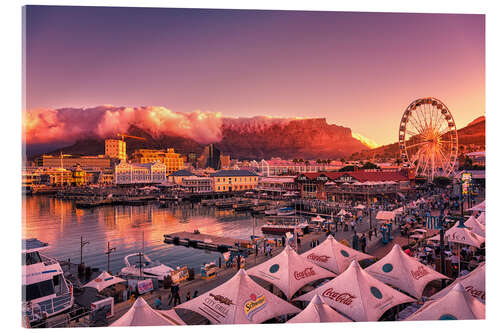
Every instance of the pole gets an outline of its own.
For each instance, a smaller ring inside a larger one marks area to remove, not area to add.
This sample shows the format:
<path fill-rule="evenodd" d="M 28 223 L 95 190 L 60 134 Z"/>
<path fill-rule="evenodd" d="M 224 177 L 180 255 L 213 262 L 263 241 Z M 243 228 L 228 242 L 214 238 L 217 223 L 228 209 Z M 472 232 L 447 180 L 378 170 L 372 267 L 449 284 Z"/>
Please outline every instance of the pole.
<path fill-rule="evenodd" d="M 83 236 L 81 236 L 80 249 L 80 264 L 83 264 L 83 247 L 88 244 L 90 243 L 88 241 L 83 241 Z"/>
<path fill-rule="evenodd" d="M 115 252 L 116 248 L 110 248 L 110 243 L 108 240 L 107 247 L 107 253 L 106 251 L 107 257 L 107 269 L 108 273 L 112 274 L 110 272 L 110 255 L 114 250 Z"/>
<path fill-rule="evenodd" d="M 444 219 L 441 215 L 440 220 L 440 270 L 443 275 L 447 275 L 445 273 L 445 261 L 444 263 L 445 258 L 444 251 Z M 441 287 L 444 288 L 445 286 L 445 279 L 441 280 Z"/>

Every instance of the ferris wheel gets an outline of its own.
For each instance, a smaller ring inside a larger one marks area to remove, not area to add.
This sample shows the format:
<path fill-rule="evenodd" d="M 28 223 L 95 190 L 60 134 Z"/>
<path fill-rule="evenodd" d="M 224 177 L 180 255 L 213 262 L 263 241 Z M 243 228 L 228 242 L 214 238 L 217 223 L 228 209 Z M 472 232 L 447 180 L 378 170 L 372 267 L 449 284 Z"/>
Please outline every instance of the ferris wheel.
<path fill-rule="evenodd" d="M 405 110 L 400 123 L 399 132 L 399 145 L 400 155 L 404 164 L 415 167 L 416 175 L 425 177 L 429 180 L 433 179 L 437 176 L 450 176 L 454 171 L 458 153 L 458 139 L 456 127 L 452 114 L 443 102 L 433 97 L 427 97 L 415 100 Z"/>

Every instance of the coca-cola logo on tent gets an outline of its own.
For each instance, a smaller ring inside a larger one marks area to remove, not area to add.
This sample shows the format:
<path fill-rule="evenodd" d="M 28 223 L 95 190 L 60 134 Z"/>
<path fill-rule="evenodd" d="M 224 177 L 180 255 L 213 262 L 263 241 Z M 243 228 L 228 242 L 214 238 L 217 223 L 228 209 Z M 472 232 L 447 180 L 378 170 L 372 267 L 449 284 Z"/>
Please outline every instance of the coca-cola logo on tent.
<path fill-rule="evenodd" d="M 228 305 L 230 305 L 234 304 L 231 299 L 228 298 L 222 295 L 215 295 L 211 293 L 208 295 L 210 296 L 220 303 Z"/>
<path fill-rule="evenodd" d="M 295 271 L 294 274 L 294 278 L 297 280 L 305 279 L 305 278 L 316 275 L 316 274 L 312 267 L 308 267 L 301 271 Z"/>
<path fill-rule="evenodd" d="M 307 256 L 307 259 L 315 261 L 317 261 L 321 262 L 326 263 L 330 257 L 325 255 L 317 255 L 313 253 L 312 253 Z"/>
<path fill-rule="evenodd" d="M 411 270 L 411 274 L 414 279 L 417 280 L 418 280 L 426 275 L 430 274 L 428 273 L 430 272 L 423 267 L 425 266 L 420 266 L 417 270 L 413 271 L 414 270 Z"/>
<path fill-rule="evenodd" d="M 485 291 L 477 289 L 473 289 L 475 288 L 472 286 L 468 286 L 464 288 L 469 294 L 475 297 L 480 298 L 483 300 L 485 300 Z"/>
<path fill-rule="evenodd" d="M 322 296 L 326 297 L 332 300 L 341 304 L 347 305 L 351 305 L 353 300 L 357 297 L 347 292 L 339 292 L 335 291 L 331 288 L 327 288 L 322 294 Z"/>

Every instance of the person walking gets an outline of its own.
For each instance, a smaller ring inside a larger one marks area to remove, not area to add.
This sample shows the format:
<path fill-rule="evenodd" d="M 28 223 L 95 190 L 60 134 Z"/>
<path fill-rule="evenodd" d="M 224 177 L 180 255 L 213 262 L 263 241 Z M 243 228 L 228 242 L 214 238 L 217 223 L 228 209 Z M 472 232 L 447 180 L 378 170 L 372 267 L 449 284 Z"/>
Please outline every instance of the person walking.
<path fill-rule="evenodd" d="M 159 310 L 160 308 L 161 310 L 162 305 L 162 301 L 161 296 L 158 296 L 157 300 L 156 298 L 154 305 L 155 303 L 155 309 Z"/>
<path fill-rule="evenodd" d="M 190 300 L 191 299 L 191 295 L 190 291 L 187 291 L 185 300 L 186 302 Z"/>
<path fill-rule="evenodd" d="M 178 284 L 173 284 L 171 288 L 171 295 L 172 293 L 169 303 L 169 307 L 171 304 L 173 300 L 173 305 L 174 307 L 179 304 L 181 303 Z"/>
<path fill-rule="evenodd" d="M 364 253 L 366 253 L 366 250 L 367 242 L 365 234 L 362 234 L 362 236 L 360 240 L 361 250 Z"/>
<path fill-rule="evenodd" d="M 368 238 L 370 242 L 371 240 L 373 231 L 372 230 L 371 228 L 368 233 Z"/>

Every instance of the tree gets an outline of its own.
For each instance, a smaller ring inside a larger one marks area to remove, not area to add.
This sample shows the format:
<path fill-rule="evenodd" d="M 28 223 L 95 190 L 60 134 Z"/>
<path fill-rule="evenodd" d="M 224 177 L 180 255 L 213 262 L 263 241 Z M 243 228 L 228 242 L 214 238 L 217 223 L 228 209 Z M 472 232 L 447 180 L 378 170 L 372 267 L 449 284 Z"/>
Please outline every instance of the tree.
<path fill-rule="evenodd" d="M 295 164 L 299 163 L 298 162 L 298 161 L 295 157 L 293 160 L 294 165 Z"/>
<path fill-rule="evenodd" d="M 377 165 L 373 163 L 368 161 L 369 162 L 364 163 L 364 165 L 360 168 L 363 169 L 380 169 Z"/>
<path fill-rule="evenodd" d="M 321 164 L 322 162 L 322 160 L 321 159 L 317 159 L 316 162 L 317 164 Z"/>
<path fill-rule="evenodd" d="M 451 178 L 447 177 L 439 176 L 434 178 L 433 182 L 435 186 L 441 187 L 443 188 L 451 184 L 452 181 Z"/>
<path fill-rule="evenodd" d="M 356 167 L 352 165 L 347 165 L 349 166 L 345 166 L 340 169 L 339 168 L 339 172 L 344 172 L 355 171 Z"/>
<path fill-rule="evenodd" d="M 345 163 L 345 159 L 343 158 L 342 157 L 340 161 L 343 163 Z"/>

